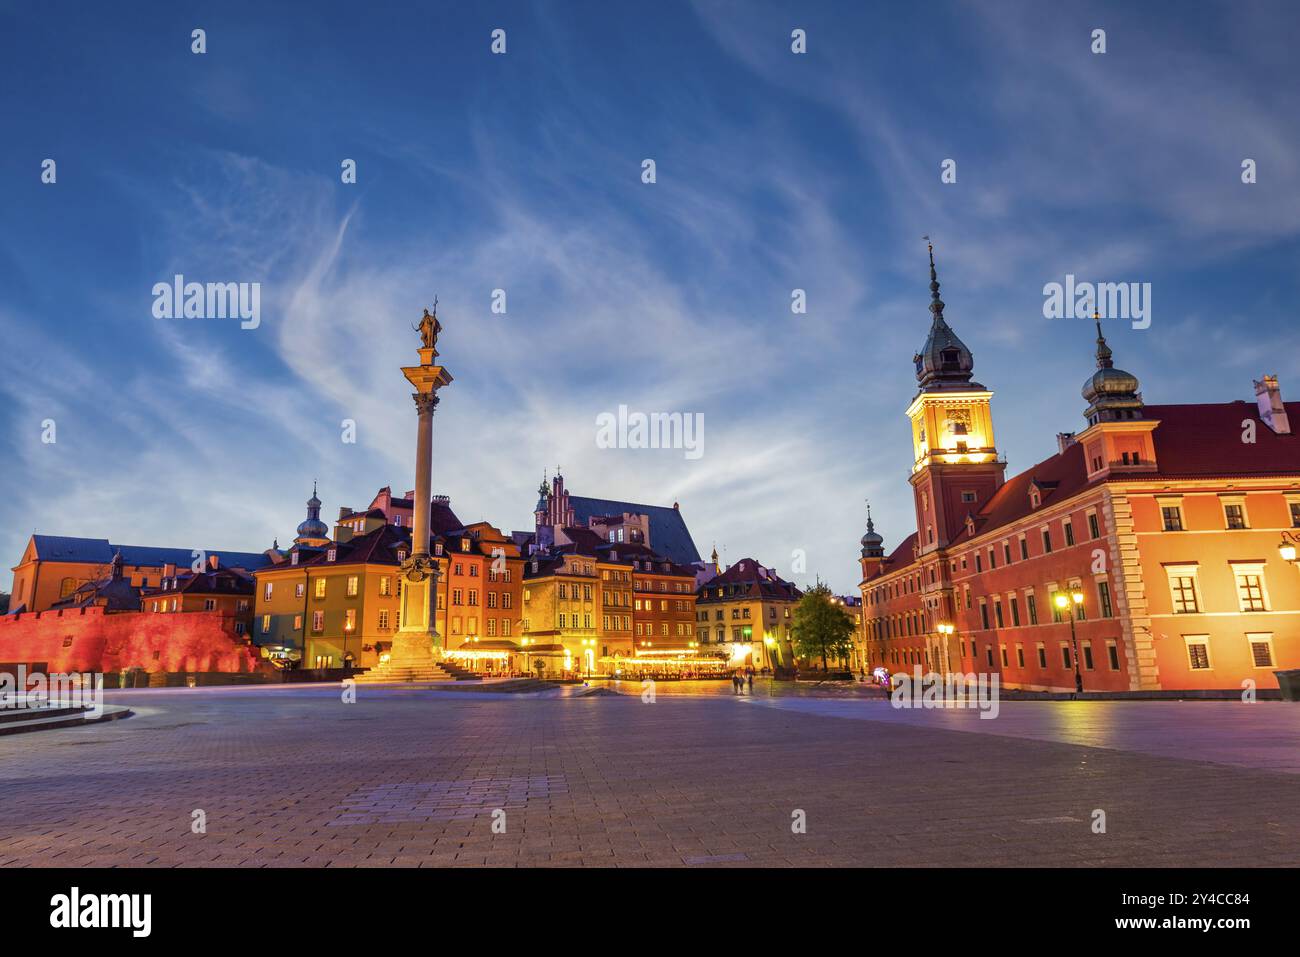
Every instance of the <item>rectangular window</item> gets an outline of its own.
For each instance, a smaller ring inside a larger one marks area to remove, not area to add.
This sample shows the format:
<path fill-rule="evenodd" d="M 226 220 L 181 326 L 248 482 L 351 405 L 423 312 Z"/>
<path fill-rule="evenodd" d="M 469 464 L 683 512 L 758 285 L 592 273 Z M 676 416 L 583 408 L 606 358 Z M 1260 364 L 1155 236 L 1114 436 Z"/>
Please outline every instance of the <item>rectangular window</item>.
<path fill-rule="evenodd" d="M 1067 670 L 1072 668 L 1070 645 L 1062 643 L 1060 647 L 1061 651 L 1063 666 Z"/>
<path fill-rule="evenodd" d="M 1177 573 L 1170 571 L 1169 580 L 1174 613 L 1179 614 L 1191 614 L 1200 612 L 1196 584 L 1195 574 Z"/>
<path fill-rule="evenodd" d="M 995 618 L 998 628 L 1000 629 L 1004 627 L 1004 621 L 1002 604 L 1000 600 L 994 599 L 994 606 Z"/>
<path fill-rule="evenodd" d="M 350 608 L 346 610 L 345 627 L 345 632 L 350 632 L 355 629 L 356 613 L 356 608 Z"/>
<path fill-rule="evenodd" d="M 346 593 L 347 597 L 354 597 L 358 594 L 359 582 L 358 576 L 349 576 L 347 580 Z"/>
<path fill-rule="evenodd" d="M 1009 542 L 1003 542 L 1004 564 L 1008 565 L 1012 563 L 1012 552 Z"/>
<path fill-rule="evenodd" d="M 271 582 L 267 582 L 264 587 L 264 601 L 270 601 L 272 596 L 273 589 L 273 585 Z"/>
<path fill-rule="evenodd" d="M 306 585 L 300 582 L 295 584 L 295 598 L 300 599 L 304 597 Z"/>
<path fill-rule="evenodd" d="M 1112 671 L 1119 671 L 1119 661 L 1116 641 L 1107 641 L 1107 649 L 1109 664 Z"/>
<path fill-rule="evenodd" d="M 262 629 L 263 634 L 269 633 L 271 625 L 271 615 L 267 614 L 262 617 Z"/>
<path fill-rule="evenodd" d="M 975 559 L 975 570 L 977 573 L 982 572 L 982 558 L 980 554 L 976 552 Z"/>
<path fill-rule="evenodd" d="M 1029 556 L 1027 544 L 1027 539 L 1024 535 L 1019 538 L 1019 545 L 1021 557 L 1022 560 L 1027 560 Z"/>
<path fill-rule="evenodd" d="M 1275 665 L 1272 649 L 1272 636 L 1270 632 L 1261 634 L 1247 634 L 1247 638 L 1251 655 L 1253 666 L 1257 668 L 1271 668 Z"/>
<path fill-rule="evenodd" d="M 1044 554 L 1052 553 L 1052 544 L 1050 530 L 1046 529 L 1042 529 L 1042 535 Z"/>
<path fill-rule="evenodd" d="M 1008 650 L 1006 645 L 1000 645 L 1000 651 L 1002 667 L 1006 668 L 1009 664 Z"/>
<path fill-rule="evenodd" d="M 215 599 L 208 598 L 204 600 L 204 611 L 213 611 L 216 607 L 216 603 Z"/>
<path fill-rule="evenodd" d="M 1105 618 L 1111 618 L 1113 615 L 1109 585 L 1107 581 L 1098 581 L 1097 585 L 1099 600 L 1099 609 L 1100 617 Z"/>
<path fill-rule="evenodd" d="M 1082 652 L 1083 662 L 1085 670 L 1092 671 L 1094 667 L 1092 648 L 1091 642 L 1085 642 L 1082 646 Z"/>
<path fill-rule="evenodd" d="M 326 580 L 323 576 L 319 578 L 315 579 L 314 590 L 315 599 L 323 599 L 326 595 Z"/>
<path fill-rule="evenodd" d="M 391 595 L 391 577 L 385 576 L 380 578 L 379 585 L 379 594 L 382 596 L 387 596 Z"/>
<path fill-rule="evenodd" d="M 1227 529 L 1239 530 L 1247 528 L 1247 524 L 1244 505 L 1235 503 L 1224 504 L 1225 523 Z"/>
<path fill-rule="evenodd" d="M 1088 521 L 1090 538 L 1095 540 L 1100 537 L 1098 519 L 1096 513 L 1089 513 L 1087 517 Z"/>
<path fill-rule="evenodd" d="M 1047 667 L 1047 663 L 1045 647 L 1044 643 L 1038 643 L 1036 647 L 1037 656 L 1039 669 L 1044 671 Z"/>
<path fill-rule="evenodd" d="M 982 628 L 986 630 L 990 627 L 988 608 L 986 602 L 980 601 L 980 612 L 982 623 Z"/>
<path fill-rule="evenodd" d="M 1300 528 L 1300 502 L 1289 502 L 1289 510 L 1292 527 Z"/>
<path fill-rule="evenodd" d="M 1190 670 L 1209 670 L 1211 667 L 1208 644 L 1208 636 L 1184 636 L 1187 647 L 1189 666 Z"/>
<path fill-rule="evenodd" d="M 991 669 L 994 665 L 993 646 L 989 644 L 986 648 L 986 654 L 987 664 Z"/>
<path fill-rule="evenodd" d="M 1161 507 L 1163 530 L 1167 532 L 1178 531 L 1184 530 L 1181 507 L 1176 505 Z"/>
<path fill-rule="evenodd" d="M 324 617 L 324 612 L 320 610 L 312 612 L 312 631 L 315 633 L 319 633 L 323 631 Z"/>
<path fill-rule="evenodd" d="M 1064 538 L 1066 546 L 1073 546 L 1075 543 L 1072 523 L 1068 520 L 1063 522 L 1063 526 Z"/>
<path fill-rule="evenodd" d="M 1017 660 L 1017 664 L 1020 669 L 1025 668 L 1025 657 L 1023 645 L 1016 645 Z"/>
<path fill-rule="evenodd" d="M 380 630 L 387 630 L 389 627 L 389 611 L 386 609 L 381 609 L 378 613 L 378 626 Z"/>
<path fill-rule="evenodd" d="M 1263 579 L 1263 566 L 1233 565 L 1240 610 L 1244 612 L 1259 612 L 1267 610 L 1267 602 Z"/>
<path fill-rule="evenodd" d="M 1026 605 L 1029 621 L 1031 625 L 1038 625 L 1038 618 L 1036 606 L 1036 599 L 1033 593 L 1026 594 Z"/>
<path fill-rule="evenodd" d="M 1010 596 L 1008 600 L 1011 613 L 1012 623 L 1013 627 L 1019 627 L 1021 623 L 1018 599 L 1014 596 Z"/>

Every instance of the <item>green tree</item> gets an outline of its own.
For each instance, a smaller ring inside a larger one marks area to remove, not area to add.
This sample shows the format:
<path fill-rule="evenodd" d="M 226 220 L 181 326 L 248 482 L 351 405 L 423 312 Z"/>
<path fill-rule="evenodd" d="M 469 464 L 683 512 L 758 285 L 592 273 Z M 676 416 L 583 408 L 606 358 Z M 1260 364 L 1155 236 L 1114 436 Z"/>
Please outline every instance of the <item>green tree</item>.
<path fill-rule="evenodd" d="M 806 591 L 795 609 L 792 624 L 792 642 L 798 656 L 808 658 L 820 657 L 824 670 L 828 670 L 827 657 L 845 658 L 852 652 L 852 638 L 855 628 L 854 620 L 838 603 L 827 584 L 818 581 L 816 585 Z"/>

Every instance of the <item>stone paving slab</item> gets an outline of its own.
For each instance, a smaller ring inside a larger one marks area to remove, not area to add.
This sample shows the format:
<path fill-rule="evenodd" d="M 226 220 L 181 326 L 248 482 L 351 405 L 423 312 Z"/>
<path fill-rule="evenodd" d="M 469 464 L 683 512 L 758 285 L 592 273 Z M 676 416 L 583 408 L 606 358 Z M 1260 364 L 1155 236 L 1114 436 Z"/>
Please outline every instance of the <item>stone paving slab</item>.
<path fill-rule="evenodd" d="M 1108 712 L 1123 746 L 1096 748 L 1042 736 L 1011 737 L 901 721 L 856 721 L 715 696 L 661 696 L 651 705 L 631 696 L 492 699 L 424 695 L 404 689 L 363 689 L 355 705 L 319 688 L 258 694 L 242 689 L 192 689 L 188 695 L 118 695 L 138 716 L 109 725 L 0 740 L 0 864 L 11 866 L 87 865 L 170 866 L 677 866 L 688 867 L 885 865 L 1294 866 L 1300 862 L 1300 776 L 1131 750 L 1144 734 L 1122 709 Z M 1215 716 L 1205 705 L 1140 704 L 1175 708 L 1182 734 L 1214 736 Z M 1074 723 L 1063 703 L 1032 703 L 1047 730 Z M 1106 834 L 1092 833 L 1093 811 L 1106 811 Z M 207 833 L 191 832 L 194 810 L 204 811 Z M 493 833 L 495 809 L 504 809 L 505 833 Z M 807 833 L 791 832 L 798 811 L 807 819 Z M 1078 707 L 1113 709 L 1128 702 L 1088 703 Z"/>

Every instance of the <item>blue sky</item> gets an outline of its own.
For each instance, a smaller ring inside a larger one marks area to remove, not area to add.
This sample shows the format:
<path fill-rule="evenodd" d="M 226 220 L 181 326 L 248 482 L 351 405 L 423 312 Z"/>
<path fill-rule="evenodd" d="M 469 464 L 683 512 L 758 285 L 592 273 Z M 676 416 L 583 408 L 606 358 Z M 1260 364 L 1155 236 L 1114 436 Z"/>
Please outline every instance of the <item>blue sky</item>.
<path fill-rule="evenodd" d="M 291 13 L 269 3 L 0 4 L 3 146 L 0 150 L 0 551 L 15 561 L 30 532 L 104 537 L 137 544 L 254 550 L 289 541 L 316 478 L 328 521 L 385 485 L 412 486 L 414 410 L 397 366 L 415 361 L 412 324 L 438 295 L 443 358 L 455 378 L 435 418 L 435 489 L 448 493 L 461 519 L 527 529 L 542 469 L 561 463 L 574 493 L 681 506 L 702 554 L 715 542 L 729 562 L 749 555 L 802 582 L 819 573 L 841 592 L 853 589 L 867 496 L 890 547 L 914 528 L 905 407 L 916 389 L 910 360 L 929 326 L 925 233 L 934 237 L 948 319 L 975 353 L 977 378 L 993 389 L 998 439 L 1015 473 L 1052 454 L 1055 433 L 1082 427 L 1079 387 L 1092 368 L 1090 324 L 1042 318 L 1043 284 L 1064 278 L 1152 283 L 1151 327 L 1107 326 L 1119 364 L 1140 376 L 1148 402 L 1251 400 L 1251 376 L 1278 373 L 1285 398 L 1300 399 L 1300 335 L 1294 327 L 1300 223 L 1300 74 L 1291 45 L 1300 15 L 1290 3 L 947 4 L 551 3 L 531 4 L 310 3 Z M 262 324 L 153 319 L 151 287 L 178 272 L 193 280 L 261 282 Z M 596 416 L 618 408 L 703 413 L 705 451 L 597 449 Z M 790 313 L 793 288 L 807 290 L 808 314 Z M 793 28 L 807 30 L 808 53 L 789 52 Z M 490 54 L 492 29 L 506 29 L 507 54 Z M 207 30 L 207 54 L 189 52 L 194 27 Z M 1257 160 L 1258 183 L 1241 184 L 1240 162 Z M 339 182 L 344 158 L 357 160 L 358 183 Z M 507 314 L 490 312 L 492 289 L 507 290 Z M 57 160 L 57 184 L 39 182 L 44 158 Z M 957 160 L 957 183 L 940 183 L 940 163 Z M 640 182 L 642 159 L 657 161 L 657 183 Z M 1095 27 L 1107 30 L 1107 53 L 1089 51 Z M 357 443 L 340 441 L 342 419 L 357 421 Z M 807 552 L 807 575 L 791 574 L 794 550 Z M 56 420 L 57 442 L 41 443 L 43 420 Z"/>

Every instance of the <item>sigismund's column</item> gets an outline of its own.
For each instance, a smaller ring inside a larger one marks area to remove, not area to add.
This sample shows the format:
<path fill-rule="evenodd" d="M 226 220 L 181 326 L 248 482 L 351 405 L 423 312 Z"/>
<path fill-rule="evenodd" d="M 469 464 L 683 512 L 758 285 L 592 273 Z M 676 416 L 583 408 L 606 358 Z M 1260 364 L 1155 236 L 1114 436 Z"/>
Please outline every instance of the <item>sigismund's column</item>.
<path fill-rule="evenodd" d="M 419 327 L 423 343 L 419 351 L 420 365 L 401 369 L 415 390 L 412 396 L 418 412 L 415 495 L 412 528 L 412 552 L 400 569 L 402 588 L 400 627 L 395 634 L 385 672 L 421 671 L 435 666 L 442 650 L 440 636 L 436 630 L 435 601 L 438 566 L 429 554 L 433 415 L 439 400 L 437 391 L 454 381 L 443 366 L 433 363 L 437 356 L 436 339 L 442 327 L 436 316 L 436 300 L 433 315 L 426 309 Z M 403 677 L 419 678 L 420 674 L 408 674 Z"/>

